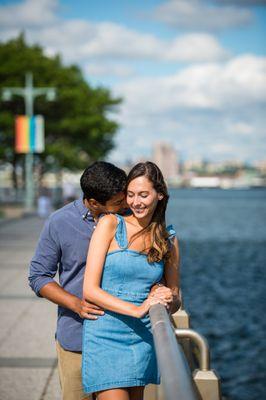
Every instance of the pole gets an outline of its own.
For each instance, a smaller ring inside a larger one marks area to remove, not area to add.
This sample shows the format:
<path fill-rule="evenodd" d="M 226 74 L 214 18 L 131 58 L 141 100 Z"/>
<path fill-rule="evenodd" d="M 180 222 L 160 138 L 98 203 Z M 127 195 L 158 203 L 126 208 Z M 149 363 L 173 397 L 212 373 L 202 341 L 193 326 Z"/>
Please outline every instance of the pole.
<path fill-rule="evenodd" d="M 34 154 L 30 152 L 25 154 L 25 180 L 26 178 L 25 186 L 26 190 L 25 197 L 25 212 L 29 214 L 33 212 L 34 206 L 34 201 L 35 195 L 34 191 L 35 189 L 33 168 L 34 170 Z M 28 117 L 33 117 L 33 82 L 32 73 L 27 73 L 25 79 L 25 112 Z"/>

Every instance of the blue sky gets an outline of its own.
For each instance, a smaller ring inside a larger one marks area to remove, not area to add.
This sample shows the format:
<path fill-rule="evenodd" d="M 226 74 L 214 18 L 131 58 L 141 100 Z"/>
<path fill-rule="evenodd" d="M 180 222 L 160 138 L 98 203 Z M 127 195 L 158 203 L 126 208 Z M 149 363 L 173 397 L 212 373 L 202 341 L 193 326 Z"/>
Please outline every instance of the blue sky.
<path fill-rule="evenodd" d="M 114 162 L 122 163 L 127 159 L 135 160 L 151 157 L 154 142 L 162 141 L 170 143 L 182 159 L 192 160 L 207 159 L 211 161 L 238 160 L 253 161 L 266 159 L 265 124 L 266 83 L 265 73 L 266 57 L 266 0 L 260 0 L 118 0 L 100 1 L 46 0 L 0 1 L 0 40 L 4 41 L 15 36 L 23 29 L 29 43 L 40 43 L 48 55 L 61 54 L 65 63 L 76 63 L 82 68 L 85 78 L 93 85 L 103 85 L 109 87 L 114 95 L 123 97 L 124 101 L 114 118 L 122 125 L 116 137 L 116 147 L 109 157 Z"/>

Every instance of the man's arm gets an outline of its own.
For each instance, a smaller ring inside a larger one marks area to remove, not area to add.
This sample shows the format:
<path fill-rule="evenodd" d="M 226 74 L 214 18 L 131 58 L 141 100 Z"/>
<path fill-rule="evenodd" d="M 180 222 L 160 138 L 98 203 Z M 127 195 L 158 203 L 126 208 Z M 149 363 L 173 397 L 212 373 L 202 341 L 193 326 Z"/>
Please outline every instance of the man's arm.
<path fill-rule="evenodd" d="M 47 284 L 41 288 L 39 292 L 41 296 L 49 300 L 58 305 L 71 310 L 76 313 L 82 318 L 97 319 L 97 315 L 103 315 L 104 313 L 99 307 L 93 304 L 89 303 L 83 299 L 82 300 L 76 296 L 68 292 L 61 287 L 58 283 L 54 281 Z"/>
<path fill-rule="evenodd" d="M 61 257 L 61 250 L 58 236 L 54 226 L 54 221 L 50 218 L 46 223 L 40 237 L 35 254 L 31 261 L 29 276 L 29 282 L 30 286 L 37 296 L 43 297 L 53 302 L 58 305 L 69 309 L 77 313 L 80 317 L 93 319 L 97 318 L 92 314 L 104 314 L 97 306 L 88 303 L 63 289 L 54 279 L 58 269 L 58 264 Z"/>

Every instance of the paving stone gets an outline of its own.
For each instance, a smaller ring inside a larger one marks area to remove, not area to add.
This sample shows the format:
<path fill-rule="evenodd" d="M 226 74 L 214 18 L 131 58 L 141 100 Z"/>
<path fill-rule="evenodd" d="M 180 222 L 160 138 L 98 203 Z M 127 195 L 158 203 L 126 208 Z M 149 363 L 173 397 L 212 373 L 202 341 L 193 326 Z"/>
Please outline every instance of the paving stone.
<path fill-rule="evenodd" d="M 16 368 L 0 368 L 0 386 L 1 400 L 40 400 L 45 389 L 51 370 L 47 368 L 42 369 Z"/>
<path fill-rule="evenodd" d="M 17 328 L 14 328 L 18 325 L 22 315 L 23 315 L 30 306 L 31 302 L 30 300 L 26 301 L 12 301 L 5 299 L 0 299 L 0 314 L 1 318 L 0 331 L 0 346 L 3 346 L 5 341 L 4 338 L 10 334 L 8 333 Z M 1 355 L 1 349 L 0 351 L 0 357 Z"/>
<path fill-rule="evenodd" d="M 52 372 L 51 378 L 46 388 L 46 392 L 45 392 L 42 400 L 61 400 L 61 396 L 59 380 L 58 370 L 56 367 Z"/>
<path fill-rule="evenodd" d="M 7 294 L 12 295 L 26 295 L 31 297 L 35 297 L 34 293 L 29 286 L 28 281 L 28 269 L 29 267 L 26 268 L 22 268 L 17 273 L 13 275 L 13 279 L 9 280 L 7 285 L 1 289 L 0 295 L 2 296 Z M 5 270 L 2 270 L 2 275 L 6 276 L 5 275 Z"/>
<path fill-rule="evenodd" d="M 47 357 L 54 357 L 55 355 L 54 335 L 56 326 L 56 314 L 57 310 L 55 305 L 43 299 L 40 300 L 28 302 L 24 311 L 20 314 L 19 318 L 13 326 L 8 335 L 0 344 L 0 353 L 1 357 L 7 357 L 8 355 L 11 357 L 25 357 L 29 356 L 34 357 L 43 357 L 43 353 Z M 9 301 L 14 307 L 16 302 L 12 301 Z"/>
<path fill-rule="evenodd" d="M 4 271 L 5 272 L 1 271 L 0 292 L 0 297 L 2 292 L 2 291 L 6 289 L 7 285 L 8 287 L 16 277 L 18 274 L 19 276 L 21 272 L 20 269 L 15 268 L 8 268 Z"/>

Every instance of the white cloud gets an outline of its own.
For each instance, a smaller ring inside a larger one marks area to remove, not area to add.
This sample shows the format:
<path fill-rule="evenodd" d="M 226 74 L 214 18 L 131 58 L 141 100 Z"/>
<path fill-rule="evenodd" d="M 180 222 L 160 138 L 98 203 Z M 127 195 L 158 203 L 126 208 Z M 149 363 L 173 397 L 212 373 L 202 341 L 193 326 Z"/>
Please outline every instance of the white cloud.
<path fill-rule="evenodd" d="M 213 154 L 220 155 L 225 153 L 230 154 L 232 151 L 232 146 L 230 143 L 220 142 L 210 143 L 210 148 Z"/>
<path fill-rule="evenodd" d="M 244 55 L 232 59 L 225 63 L 216 63 L 195 65 L 184 69 L 174 75 L 155 79 L 147 78 L 135 79 L 124 83 L 116 89 L 125 95 L 128 105 L 128 109 L 135 113 L 136 109 L 140 108 L 140 112 L 157 112 L 161 113 L 178 108 L 221 110 L 226 110 L 228 107 L 236 109 L 253 104 L 260 103 L 266 101 L 266 82 L 265 78 L 266 64 L 266 58 Z M 145 103 L 142 99 L 146 99 Z"/>
<path fill-rule="evenodd" d="M 152 35 L 138 33 L 123 26 L 111 23 L 102 23 L 94 24 L 86 21 L 78 20 L 64 21 L 55 25 L 40 29 L 28 29 L 26 32 L 27 39 L 32 43 L 38 42 L 48 48 L 50 54 L 61 53 L 67 61 L 72 61 L 81 62 L 92 58 L 96 59 L 137 60 L 150 60 L 164 62 L 202 62 L 222 60 L 227 58 L 229 53 L 225 50 L 213 36 L 208 34 L 195 34 L 182 35 L 172 40 L 162 40 Z"/>
<path fill-rule="evenodd" d="M 229 52 L 223 49 L 214 36 L 208 34 L 198 33 L 189 34 L 180 36 L 173 40 L 167 47 L 167 51 L 164 57 L 172 61 L 197 62 L 205 62 L 212 61 L 216 60 L 216 61 L 225 59 L 229 56 Z"/>
<path fill-rule="evenodd" d="M 101 23 L 97 24 L 88 24 L 89 28 L 93 31 L 91 37 L 87 37 L 85 41 L 83 36 L 84 45 L 82 47 L 83 55 L 96 57 L 137 58 L 149 59 L 151 57 L 158 57 L 158 51 L 157 49 L 162 47 L 162 42 L 157 38 L 149 34 L 141 34 L 135 31 L 114 23 Z"/>
<path fill-rule="evenodd" d="M 24 28 L 34 27 L 38 27 L 53 23 L 57 20 L 56 16 L 56 12 L 58 8 L 58 0 L 25 0 L 24 2 L 12 4 L 13 5 L 4 5 L 0 6 L 0 25 L 1 27 L 16 28 L 20 30 Z"/>
<path fill-rule="evenodd" d="M 246 25 L 252 21 L 252 13 L 247 9 L 238 7 L 231 5 L 222 5 L 224 6 L 212 5 L 209 3 L 198 0 L 169 0 L 160 5 L 155 9 L 153 14 L 156 19 L 178 29 L 203 30 L 219 30 L 233 27 Z"/>
<path fill-rule="evenodd" d="M 228 132 L 234 134 L 246 136 L 250 136 L 249 135 L 254 133 L 254 126 L 249 123 L 242 121 L 237 121 L 239 122 L 234 122 L 229 124 L 228 128 Z"/>
<path fill-rule="evenodd" d="M 88 63 L 84 66 L 83 71 L 89 76 L 87 77 L 94 76 L 103 76 L 107 77 L 112 76 L 123 78 L 127 78 L 133 75 L 134 75 L 135 71 L 134 70 L 131 66 L 123 64 L 115 63 L 97 62 L 99 63 L 93 62 L 95 63 Z"/>

